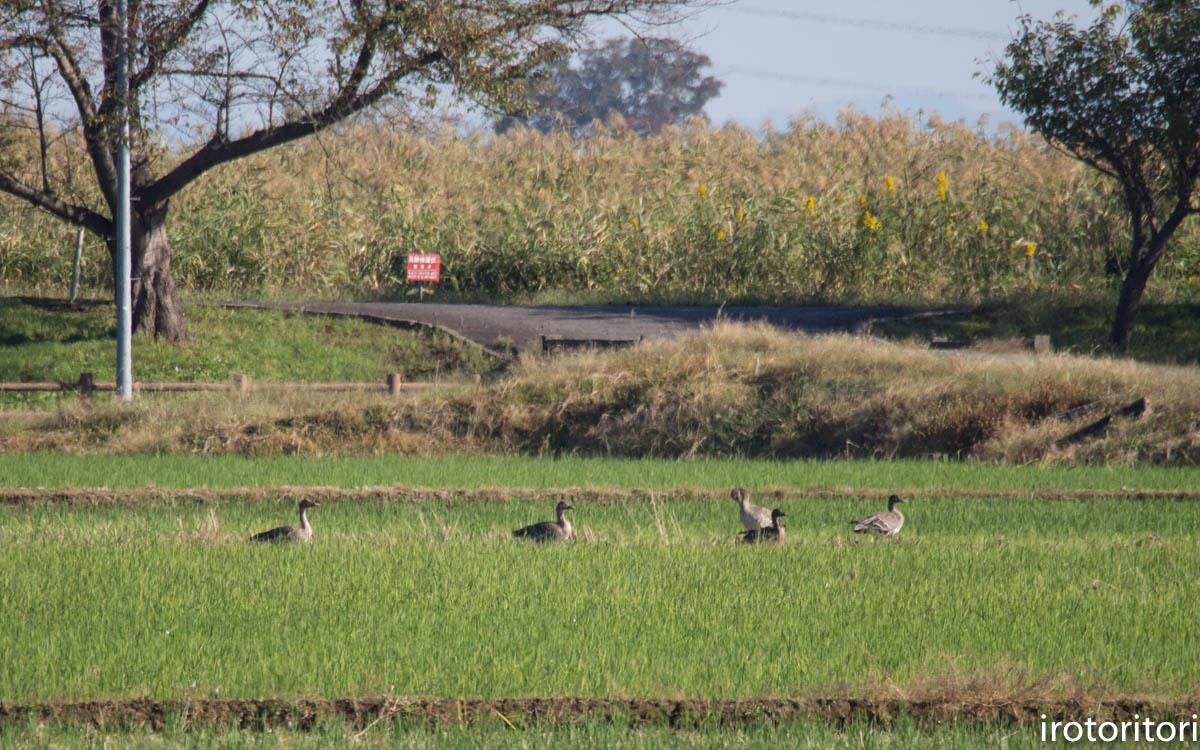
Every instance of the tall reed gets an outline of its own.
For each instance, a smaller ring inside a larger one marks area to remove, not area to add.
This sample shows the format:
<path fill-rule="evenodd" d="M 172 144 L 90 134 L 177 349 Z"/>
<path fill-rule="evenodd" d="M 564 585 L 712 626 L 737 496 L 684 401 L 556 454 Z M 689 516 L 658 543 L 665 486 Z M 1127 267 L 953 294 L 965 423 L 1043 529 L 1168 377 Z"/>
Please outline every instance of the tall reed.
<path fill-rule="evenodd" d="M 233 293 L 382 297 L 412 292 L 403 277 L 408 252 L 438 252 L 444 261 L 441 289 L 461 298 L 519 300 L 550 293 L 571 297 L 672 301 L 969 301 L 1047 290 L 1073 293 L 1114 285 L 1126 247 L 1126 220 L 1116 191 L 1093 172 L 1010 125 L 989 130 L 886 110 L 872 117 L 848 110 L 834 123 L 803 116 L 760 136 L 735 126 L 715 128 L 700 120 L 641 139 L 616 119 L 587 140 L 517 130 L 500 137 L 451 130 L 405 135 L 371 124 L 350 127 L 241 160 L 204 176 L 175 200 L 169 226 L 178 280 L 185 288 Z M 70 271 L 70 231 L 6 198 L 0 198 L 0 283 L 63 283 Z M 1200 224 L 1186 223 L 1152 284 L 1152 294 L 1180 297 L 1200 290 Z M 85 263 L 85 281 L 104 286 L 108 257 L 94 240 Z"/>

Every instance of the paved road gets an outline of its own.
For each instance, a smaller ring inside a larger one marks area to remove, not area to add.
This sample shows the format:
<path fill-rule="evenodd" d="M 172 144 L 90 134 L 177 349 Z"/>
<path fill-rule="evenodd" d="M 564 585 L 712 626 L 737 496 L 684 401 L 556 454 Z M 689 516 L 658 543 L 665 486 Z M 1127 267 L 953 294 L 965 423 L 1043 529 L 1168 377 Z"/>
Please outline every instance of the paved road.
<path fill-rule="evenodd" d="M 228 305 L 304 311 L 310 313 L 358 317 L 401 324 L 430 326 L 444 329 L 493 351 L 543 349 L 581 344 L 617 344 L 645 338 L 669 336 L 697 329 L 719 317 L 737 321 L 764 321 L 775 326 L 806 332 L 854 331 L 870 320 L 936 315 L 950 310 L 880 306 L 866 307 L 825 306 L 747 307 L 685 306 L 661 307 L 636 307 L 624 305 L 550 306 L 518 306 L 416 303 L 270 302 L 241 302 Z"/>

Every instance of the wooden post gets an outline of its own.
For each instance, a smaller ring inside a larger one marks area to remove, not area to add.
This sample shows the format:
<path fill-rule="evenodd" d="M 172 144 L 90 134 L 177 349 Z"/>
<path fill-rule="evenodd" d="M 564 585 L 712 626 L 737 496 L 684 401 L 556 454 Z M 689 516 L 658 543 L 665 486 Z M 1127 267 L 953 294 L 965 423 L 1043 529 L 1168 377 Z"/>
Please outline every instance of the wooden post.
<path fill-rule="evenodd" d="M 234 381 L 235 389 L 243 396 L 249 391 L 249 380 L 247 375 L 239 373 L 240 374 L 235 375 Z"/>
<path fill-rule="evenodd" d="M 481 385 L 482 376 L 478 373 L 473 375 L 473 380 L 475 385 Z"/>
<path fill-rule="evenodd" d="M 399 373 L 389 373 L 387 376 L 387 384 L 389 392 L 392 396 L 397 396 L 401 394 L 402 375 Z"/>
<path fill-rule="evenodd" d="M 1049 335 L 1045 334 L 1038 334 L 1033 337 L 1033 349 L 1035 353 L 1043 354 L 1047 354 L 1051 353 L 1051 339 Z"/>
<path fill-rule="evenodd" d="M 85 372 L 80 375 L 78 386 L 78 393 L 81 401 L 90 403 L 92 399 L 92 395 L 94 390 L 94 374 L 89 372 Z"/>
<path fill-rule="evenodd" d="M 76 300 L 81 264 L 81 259 L 84 237 L 84 228 L 79 228 L 77 234 L 72 275 L 70 287 L 69 301 L 72 305 Z"/>

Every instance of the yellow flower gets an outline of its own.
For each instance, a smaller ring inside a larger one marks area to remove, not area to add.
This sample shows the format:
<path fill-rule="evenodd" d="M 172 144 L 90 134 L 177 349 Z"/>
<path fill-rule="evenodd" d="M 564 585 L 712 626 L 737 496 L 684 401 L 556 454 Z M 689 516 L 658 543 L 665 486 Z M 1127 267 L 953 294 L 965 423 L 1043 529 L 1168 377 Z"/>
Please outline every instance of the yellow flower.
<path fill-rule="evenodd" d="M 858 198 L 860 205 L 865 207 L 867 203 L 867 199 L 865 194 L 859 193 Z"/>
<path fill-rule="evenodd" d="M 1037 242 L 1025 242 L 1025 252 L 1027 257 L 1030 257 L 1034 255 L 1037 249 Z"/>
<path fill-rule="evenodd" d="M 1200 277 L 1193 275 L 1188 278 L 1187 283 L 1190 285 L 1195 285 L 1199 280 L 1200 282 Z"/>
<path fill-rule="evenodd" d="M 886 187 L 889 192 L 895 192 L 895 181 L 890 175 L 885 178 Z"/>
<path fill-rule="evenodd" d="M 698 195 L 702 198 L 706 197 L 707 193 L 706 185 L 703 183 L 699 183 L 697 191 Z"/>
<path fill-rule="evenodd" d="M 980 233 L 987 234 L 989 227 L 985 220 L 980 219 L 978 225 Z"/>
<path fill-rule="evenodd" d="M 815 213 L 815 197 L 810 196 L 805 199 L 804 204 L 807 211 L 811 213 Z"/>
<path fill-rule="evenodd" d="M 634 228 L 638 228 L 639 224 L 638 220 L 636 217 L 632 217 L 634 218 L 631 218 L 631 223 Z"/>
<path fill-rule="evenodd" d="M 938 187 L 937 192 L 940 200 L 946 200 L 947 196 L 948 180 L 944 172 L 939 172 L 938 179 Z"/>
<path fill-rule="evenodd" d="M 866 211 L 863 215 L 861 222 L 862 226 L 872 231 L 878 231 L 881 227 L 881 223 L 876 218 L 872 216 L 870 212 Z"/>
<path fill-rule="evenodd" d="M 720 241 L 725 239 L 726 235 L 724 231 L 722 230 L 718 230 L 716 234 L 716 238 Z"/>
<path fill-rule="evenodd" d="M 739 207 L 736 217 L 737 223 L 742 223 L 745 217 L 745 212 L 743 208 Z"/>

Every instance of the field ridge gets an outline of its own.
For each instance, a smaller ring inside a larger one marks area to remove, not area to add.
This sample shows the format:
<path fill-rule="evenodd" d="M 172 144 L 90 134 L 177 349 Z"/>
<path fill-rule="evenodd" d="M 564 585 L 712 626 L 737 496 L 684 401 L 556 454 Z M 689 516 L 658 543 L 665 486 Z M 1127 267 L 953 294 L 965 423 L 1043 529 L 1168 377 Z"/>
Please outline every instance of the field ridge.
<path fill-rule="evenodd" d="M 631 726 L 668 726 L 674 729 L 718 725 L 724 728 L 815 718 L 835 724 L 855 720 L 877 721 L 886 724 L 903 716 L 921 722 L 966 721 L 991 724 L 1000 723 L 1029 724 L 1044 716 L 1051 721 L 1088 716 L 1118 721 L 1149 715 L 1162 717 L 1191 715 L 1198 705 L 1193 698 L 1160 699 L 1138 694 L 1095 697 L 1083 693 L 1047 701 L 1023 694 L 999 694 L 984 690 L 951 694 L 932 693 L 915 697 L 884 697 L 841 695 L 822 697 L 727 699 L 687 698 L 609 698 L 578 696 L 475 698 L 412 697 L 389 695 L 363 697 L 321 698 L 225 699 L 214 698 L 159 700 L 140 698 L 78 702 L 0 703 L 0 726 L 36 722 L 126 729 L 147 728 L 160 732 L 174 716 L 186 726 L 215 726 L 235 724 L 242 729 L 261 730 L 285 726 L 309 729 L 320 720 L 336 718 L 361 728 L 388 720 L 441 726 L 475 724 L 498 717 L 513 725 L 565 725 L 589 719 L 627 723 Z"/>
<path fill-rule="evenodd" d="M 349 488 L 305 485 L 283 485 L 274 487 L 206 488 L 171 489 L 153 488 L 114 489 L 89 487 L 81 488 L 0 487 L 0 505 L 20 506 L 42 503 L 76 506 L 106 506 L 129 507 L 155 502 L 180 501 L 199 503 L 251 503 L 276 502 L 281 495 L 312 496 L 324 501 L 422 504 L 429 502 L 501 503 L 567 498 L 595 504 L 615 504 L 643 502 L 651 498 L 661 502 L 697 501 L 704 502 L 728 498 L 728 489 L 596 488 L 592 487 L 532 488 L 434 488 L 399 485 Z M 756 489 L 755 496 L 773 501 L 833 498 L 855 495 L 871 498 L 899 494 L 903 496 L 916 495 L 924 498 L 957 497 L 973 499 L 1076 500 L 1099 498 L 1136 501 L 1151 500 L 1200 501 L 1200 489 L 1121 488 L 1117 489 L 1046 488 L 998 489 L 947 487 L 901 487 L 886 489 L 843 486 L 821 486 L 806 488 L 786 488 L 768 487 Z"/>

